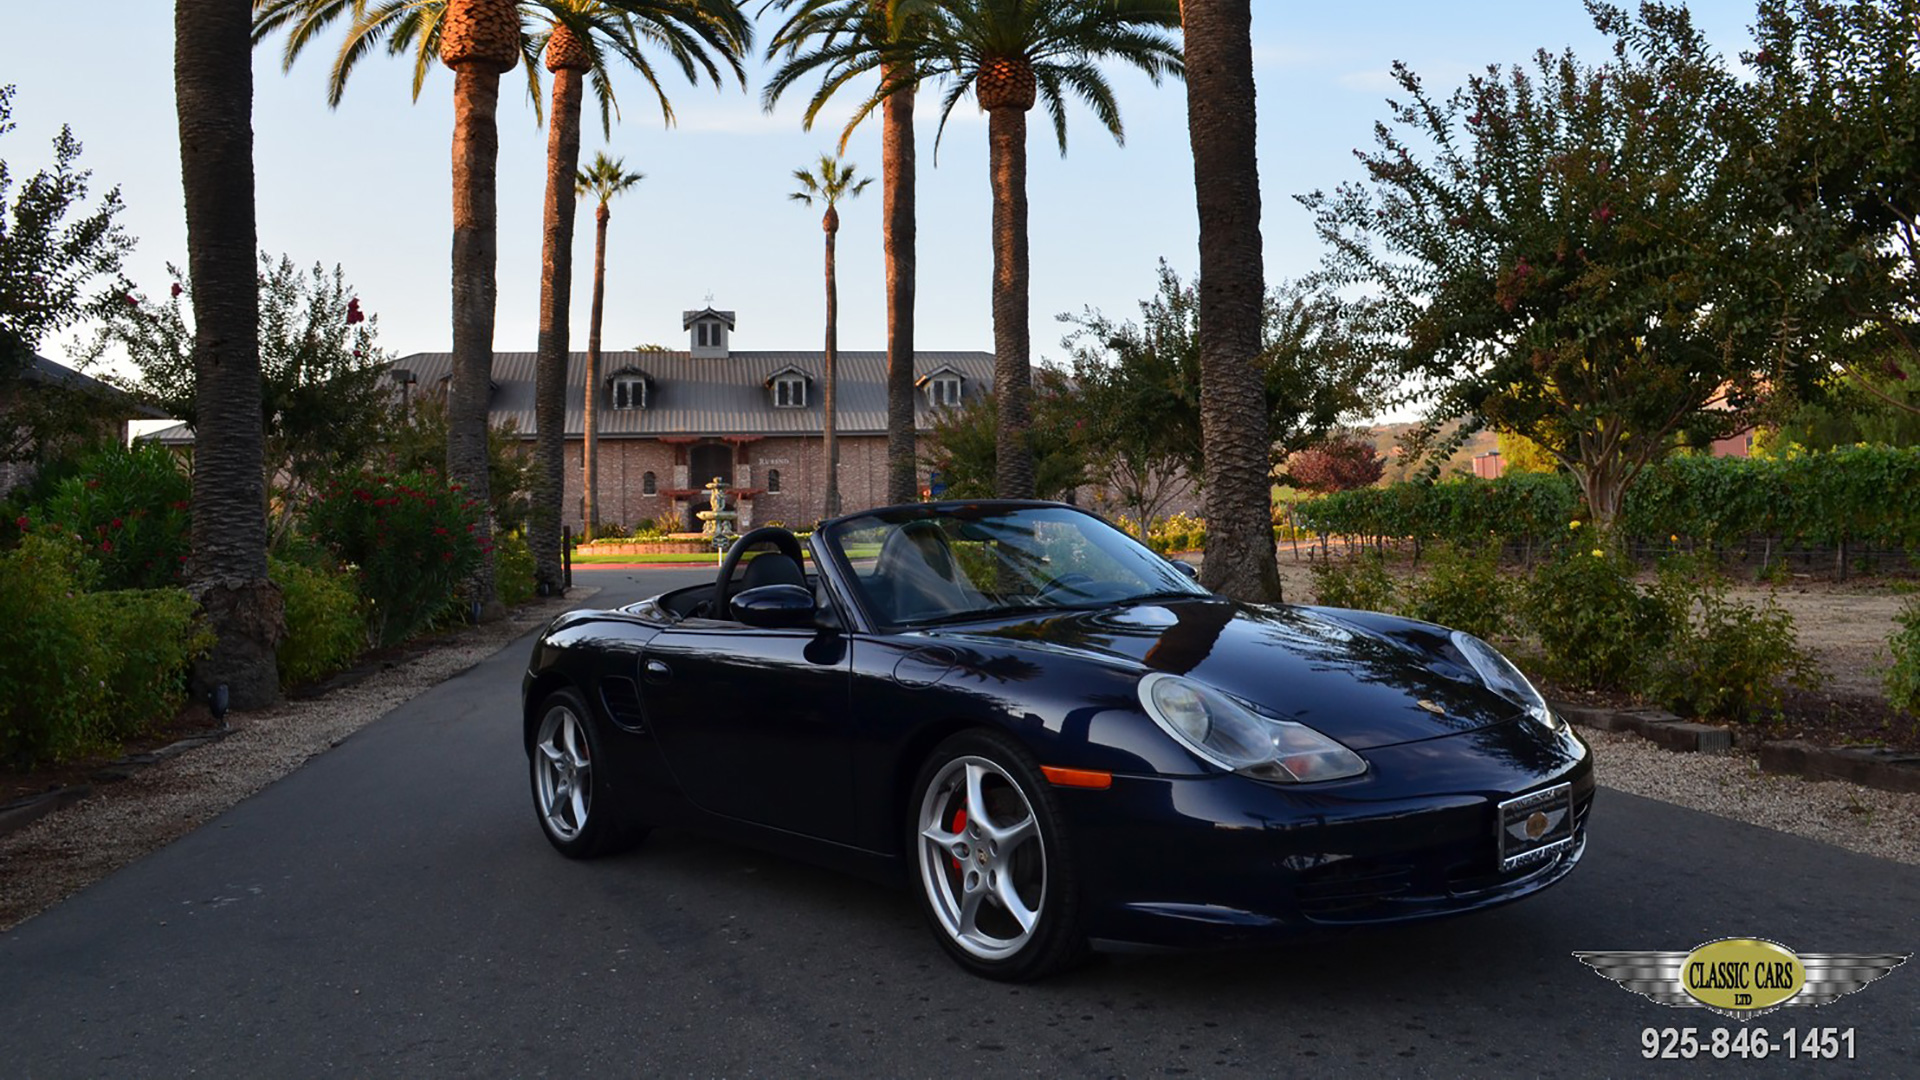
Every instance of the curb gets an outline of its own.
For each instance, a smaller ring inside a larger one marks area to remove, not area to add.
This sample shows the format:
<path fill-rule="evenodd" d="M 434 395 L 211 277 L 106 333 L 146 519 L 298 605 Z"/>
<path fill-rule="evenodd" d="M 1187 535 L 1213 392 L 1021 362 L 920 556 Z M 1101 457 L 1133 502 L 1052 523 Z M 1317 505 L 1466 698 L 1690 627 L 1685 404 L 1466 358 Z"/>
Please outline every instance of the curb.
<path fill-rule="evenodd" d="M 124 756 L 109 763 L 91 774 L 92 783 L 69 785 L 0 805 L 0 838 L 13 833 L 49 814 L 92 795 L 97 785 L 119 782 L 130 778 L 139 771 L 230 735 L 230 729 L 223 727 L 187 737 L 153 750 Z"/>
<path fill-rule="evenodd" d="M 1900 793 L 1920 793 L 1920 753 L 1861 747 L 1829 748 L 1798 740 L 1779 740 L 1758 743 L 1758 765 L 1762 772 L 1796 776 L 1812 781 L 1839 780 L 1878 790 Z M 1732 728 L 1686 721 L 1673 714 L 1657 708 L 1616 709 L 1555 702 L 1553 709 L 1572 723 L 1589 729 L 1635 734 L 1666 749 L 1682 752 L 1723 752 L 1733 750 L 1735 740 Z"/>

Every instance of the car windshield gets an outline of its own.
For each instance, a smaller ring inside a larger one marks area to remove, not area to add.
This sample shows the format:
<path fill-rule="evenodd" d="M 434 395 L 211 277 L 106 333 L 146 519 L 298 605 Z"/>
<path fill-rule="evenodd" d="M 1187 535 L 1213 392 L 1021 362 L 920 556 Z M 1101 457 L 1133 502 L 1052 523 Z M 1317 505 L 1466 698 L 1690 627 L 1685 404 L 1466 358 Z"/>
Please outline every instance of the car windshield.
<path fill-rule="evenodd" d="M 1096 517 L 1068 507 L 995 505 L 988 503 L 895 508 L 834 523 L 825 530 L 826 542 L 846 559 L 869 610 L 882 622 L 894 626 L 924 625 L 1027 610 L 1100 607 L 1165 596 L 1204 596 L 1206 591 L 1169 562 Z"/>

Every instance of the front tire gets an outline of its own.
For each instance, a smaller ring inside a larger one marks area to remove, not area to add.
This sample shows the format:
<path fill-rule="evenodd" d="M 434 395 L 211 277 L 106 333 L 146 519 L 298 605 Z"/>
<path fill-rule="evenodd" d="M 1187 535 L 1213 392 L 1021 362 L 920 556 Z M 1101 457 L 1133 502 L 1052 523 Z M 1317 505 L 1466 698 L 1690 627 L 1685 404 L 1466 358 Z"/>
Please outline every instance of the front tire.
<path fill-rule="evenodd" d="M 982 730 L 959 733 L 939 745 L 922 768 L 909 803 L 908 840 L 918 897 L 938 941 L 959 965 L 975 974 L 1002 981 L 1030 981 L 1061 971 L 1082 959 L 1088 949 L 1080 925 L 1078 889 L 1062 820 L 1053 793 L 1030 756 L 1016 742 L 996 732 Z"/>
<path fill-rule="evenodd" d="M 647 830 L 632 824 L 629 807 L 617 796 L 601 764 L 606 761 L 601 734 L 582 698 L 570 688 L 553 692 L 541 702 L 530 752 L 530 779 L 536 812 L 545 836 L 556 849 L 569 858 L 590 859 L 629 849 L 645 837 Z"/>

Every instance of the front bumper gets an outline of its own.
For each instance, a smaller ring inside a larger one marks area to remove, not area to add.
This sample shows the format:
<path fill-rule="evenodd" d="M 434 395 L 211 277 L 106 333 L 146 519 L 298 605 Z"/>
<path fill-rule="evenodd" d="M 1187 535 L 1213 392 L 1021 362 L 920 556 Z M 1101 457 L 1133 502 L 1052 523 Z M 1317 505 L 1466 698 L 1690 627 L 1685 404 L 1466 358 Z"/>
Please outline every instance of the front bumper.
<path fill-rule="evenodd" d="M 1485 909 L 1538 893 L 1568 875 L 1583 855 L 1594 786 L 1590 752 L 1572 735 L 1517 738 L 1495 729 L 1367 751 L 1370 773 L 1354 780 L 1294 789 L 1222 773 L 1201 777 L 1117 777 L 1108 791 L 1059 791 L 1070 821 L 1090 937 L 1111 944 L 1187 947 L 1283 937 L 1317 929 L 1415 921 Z M 1500 872 L 1498 805 L 1506 799 L 1562 783 L 1572 785 L 1573 842 L 1531 865 Z M 1548 752 L 1512 754 L 1515 744 Z"/>

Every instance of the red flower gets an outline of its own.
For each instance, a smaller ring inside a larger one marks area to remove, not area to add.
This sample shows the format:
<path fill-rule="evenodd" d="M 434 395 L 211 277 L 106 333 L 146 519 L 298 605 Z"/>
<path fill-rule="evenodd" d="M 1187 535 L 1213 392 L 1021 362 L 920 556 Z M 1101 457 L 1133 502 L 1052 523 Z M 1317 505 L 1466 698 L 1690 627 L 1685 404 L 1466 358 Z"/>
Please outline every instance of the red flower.
<path fill-rule="evenodd" d="M 84 485 L 86 489 L 98 489 L 101 485 L 101 481 L 97 479 L 88 479 Z"/>
<path fill-rule="evenodd" d="M 113 550 L 113 543 L 109 540 L 103 540 L 100 546 L 100 550 L 104 553 L 111 553 Z"/>
<path fill-rule="evenodd" d="M 109 523 L 109 528 L 117 530 L 123 527 L 123 519 L 116 517 Z"/>
<path fill-rule="evenodd" d="M 179 500 L 170 503 L 171 509 L 182 511 L 188 510 L 191 506 L 188 500 Z"/>
<path fill-rule="evenodd" d="M 139 300 L 133 294 L 129 293 L 123 296 L 126 303 L 131 307 L 137 308 L 139 305 Z"/>
<path fill-rule="evenodd" d="M 347 325 L 353 325 L 364 321 L 365 317 L 360 308 L 358 298 L 350 299 L 347 310 L 346 321 Z"/>
<path fill-rule="evenodd" d="M 454 556 L 453 551 L 447 551 L 442 554 L 443 561 L 449 562 L 453 560 Z"/>
<path fill-rule="evenodd" d="M 27 531 L 31 525 L 30 519 L 26 516 L 22 515 L 15 520 L 15 524 L 18 529 L 23 532 Z"/>
<path fill-rule="evenodd" d="M 173 298 L 177 298 L 181 296 L 183 291 L 182 287 L 177 281 L 171 285 L 171 295 Z"/>

